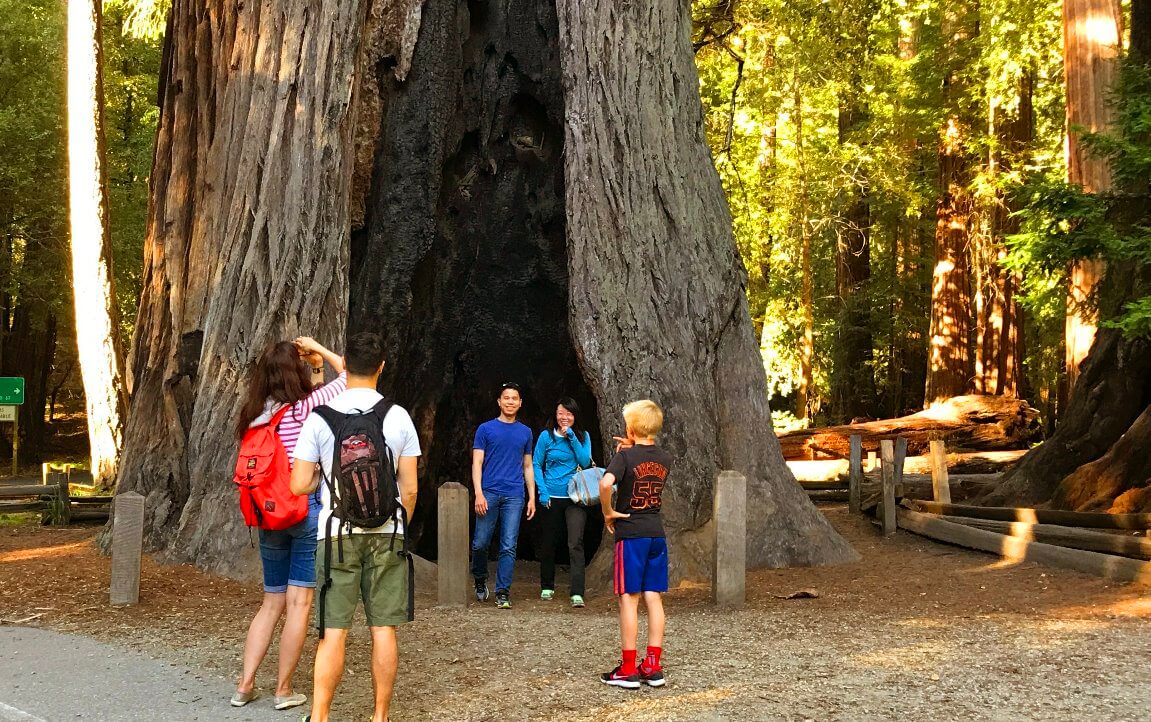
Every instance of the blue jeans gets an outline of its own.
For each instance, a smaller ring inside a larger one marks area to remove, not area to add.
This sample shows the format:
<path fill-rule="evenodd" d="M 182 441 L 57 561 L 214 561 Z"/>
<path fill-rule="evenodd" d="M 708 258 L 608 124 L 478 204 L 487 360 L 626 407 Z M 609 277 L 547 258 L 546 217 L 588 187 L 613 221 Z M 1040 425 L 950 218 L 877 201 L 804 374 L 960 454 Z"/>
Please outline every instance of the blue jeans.
<path fill-rule="evenodd" d="M 497 526 L 499 527 L 499 549 L 496 580 L 496 590 L 510 591 L 512 582 L 520 524 L 524 512 L 525 500 L 523 496 L 509 496 L 485 495 L 488 503 L 488 510 L 485 515 L 476 517 L 475 529 L 471 547 L 472 554 L 471 571 L 473 577 L 478 580 L 486 580 L 488 573 L 488 549 Z"/>
<path fill-rule="evenodd" d="M 274 531 L 259 529 L 259 545 L 263 571 L 264 591 L 270 593 L 284 593 L 289 585 L 313 589 L 316 584 L 315 564 L 317 545 L 317 517 L 310 513 L 307 518 L 287 529 Z"/>

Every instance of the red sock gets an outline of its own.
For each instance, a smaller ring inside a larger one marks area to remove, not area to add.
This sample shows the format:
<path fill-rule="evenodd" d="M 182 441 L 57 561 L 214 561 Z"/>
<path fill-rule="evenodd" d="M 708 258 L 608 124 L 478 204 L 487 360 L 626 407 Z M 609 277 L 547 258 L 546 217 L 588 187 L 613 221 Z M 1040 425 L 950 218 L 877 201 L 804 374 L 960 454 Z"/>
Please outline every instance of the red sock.
<path fill-rule="evenodd" d="M 662 647 L 647 646 L 647 652 L 643 664 L 649 670 L 661 670 L 661 661 Z"/>
<path fill-rule="evenodd" d="M 620 668 L 620 675 L 631 675 L 637 673 L 636 661 L 637 651 L 634 649 L 624 649 L 622 652 L 622 662 Z"/>

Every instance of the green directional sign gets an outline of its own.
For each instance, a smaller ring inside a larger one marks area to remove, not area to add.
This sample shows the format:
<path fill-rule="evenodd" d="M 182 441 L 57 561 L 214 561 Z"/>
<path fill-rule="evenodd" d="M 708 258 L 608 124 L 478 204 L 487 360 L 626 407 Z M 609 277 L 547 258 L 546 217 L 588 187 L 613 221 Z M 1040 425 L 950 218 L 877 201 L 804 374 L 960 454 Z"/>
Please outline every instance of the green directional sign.
<path fill-rule="evenodd" d="M 0 405 L 20 405 L 24 403 L 25 385 L 25 379 L 22 377 L 0 377 Z"/>

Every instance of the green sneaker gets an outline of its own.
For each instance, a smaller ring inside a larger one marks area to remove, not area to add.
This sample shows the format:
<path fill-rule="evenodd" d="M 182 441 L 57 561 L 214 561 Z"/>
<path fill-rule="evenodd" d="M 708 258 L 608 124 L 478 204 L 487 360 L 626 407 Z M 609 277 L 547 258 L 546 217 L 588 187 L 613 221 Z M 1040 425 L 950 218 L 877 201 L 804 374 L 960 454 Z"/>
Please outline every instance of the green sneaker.
<path fill-rule="evenodd" d="M 507 591 L 497 590 L 496 595 L 496 607 L 500 609 L 511 609 L 511 604 L 509 595 Z"/>
<path fill-rule="evenodd" d="M 541 589 L 540 599 L 546 601 L 551 601 L 554 597 L 554 590 L 550 589 Z"/>
<path fill-rule="evenodd" d="M 583 597 L 580 595 L 572 595 L 570 599 L 571 601 L 571 606 L 574 608 L 583 608 L 585 605 Z"/>

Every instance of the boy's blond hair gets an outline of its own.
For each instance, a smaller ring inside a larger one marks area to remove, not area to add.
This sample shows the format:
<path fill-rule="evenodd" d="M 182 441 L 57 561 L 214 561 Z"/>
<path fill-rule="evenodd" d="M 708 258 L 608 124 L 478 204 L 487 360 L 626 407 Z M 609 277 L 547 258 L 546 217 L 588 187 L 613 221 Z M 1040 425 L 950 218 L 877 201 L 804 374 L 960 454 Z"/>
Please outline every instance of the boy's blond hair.
<path fill-rule="evenodd" d="M 623 416 L 628 430 L 638 438 L 655 438 L 661 433 L 663 424 L 663 411 L 656 403 L 647 399 L 630 402 L 623 409 Z"/>

